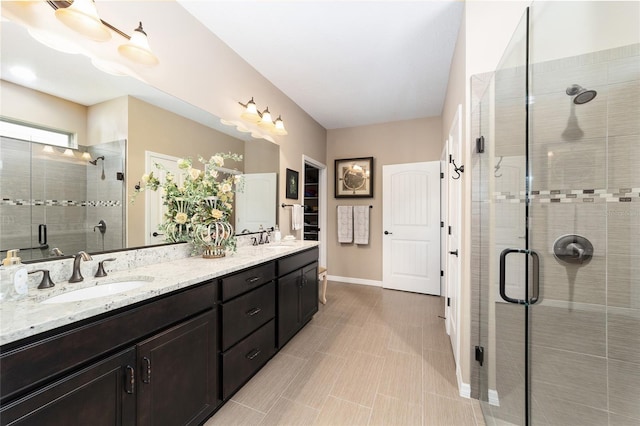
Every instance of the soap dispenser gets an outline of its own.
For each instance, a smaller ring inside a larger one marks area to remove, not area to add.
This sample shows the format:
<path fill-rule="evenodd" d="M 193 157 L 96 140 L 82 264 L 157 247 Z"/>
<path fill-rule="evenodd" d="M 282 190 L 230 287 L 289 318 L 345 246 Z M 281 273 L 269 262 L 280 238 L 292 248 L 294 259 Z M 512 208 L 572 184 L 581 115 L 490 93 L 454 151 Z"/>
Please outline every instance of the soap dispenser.
<path fill-rule="evenodd" d="M 15 300 L 24 297 L 28 294 L 28 275 L 26 267 L 21 263 L 21 259 L 18 255 L 19 249 L 12 250 L 8 250 L 6 258 L 2 261 L 2 269 L 0 289 L 0 300 Z"/>
<path fill-rule="evenodd" d="M 281 241 L 281 232 L 279 229 L 278 225 L 276 224 L 274 228 L 274 243 L 279 244 Z"/>

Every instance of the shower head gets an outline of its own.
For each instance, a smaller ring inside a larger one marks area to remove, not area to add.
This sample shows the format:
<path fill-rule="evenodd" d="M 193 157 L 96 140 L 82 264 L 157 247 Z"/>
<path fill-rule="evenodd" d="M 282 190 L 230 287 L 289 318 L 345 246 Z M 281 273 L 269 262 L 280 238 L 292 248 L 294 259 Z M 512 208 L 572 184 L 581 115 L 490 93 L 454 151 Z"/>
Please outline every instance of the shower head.
<path fill-rule="evenodd" d="M 575 105 L 581 105 L 589 102 L 595 98 L 598 93 L 594 90 L 585 89 L 581 86 L 577 84 L 573 84 L 566 89 L 566 94 L 570 96 L 574 96 L 573 101 Z"/>
<path fill-rule="evenodd" d="M 100 156 L 93 160 L 90 160 L 89 163 L 93 165 L 97 165 L 97 161 L 99 160 L 103 160 L 103 162 L 105 158 L 104 156 Z"/>

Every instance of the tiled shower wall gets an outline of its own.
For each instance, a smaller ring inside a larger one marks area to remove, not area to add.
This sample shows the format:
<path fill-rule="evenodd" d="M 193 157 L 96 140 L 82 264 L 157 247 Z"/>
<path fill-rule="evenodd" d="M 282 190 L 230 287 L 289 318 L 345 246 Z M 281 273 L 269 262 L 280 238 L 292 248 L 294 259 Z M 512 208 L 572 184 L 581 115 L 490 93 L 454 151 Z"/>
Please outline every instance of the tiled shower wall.
<path fill-rule="evenodd" d="M 530 158 L 531 162 L 530 247 L 540 255 L 541 301 L 531 308 L 531 387 L 534 424 L 566 424 L 597 425 L 640 424 L 640 393 L 636 390 L 640 379 L 640 228 L 640 45 L 635 45 L 532 65 L 531 90 L 535 100 L 530 106 Z M 492 300 L 495 310 L 496 352 L 494 356 L 500 370 L 495 382 L 501 405 L 490 407 L 494 419 L 518 424 L 523 411 L 524 397 L 524 312 L 521 307 Z M 522 96 L 511 89 L 521 81 L 516 69 L 495 73 L 495 165 L 502 156 L 503 165 L 524 166 Z M 497 217 L 494 239 L 496 254 L 500 240 L 509 243 L 498 223 L 508 223 L 511 215 L 516 229 L 511 230 L 514 237 L 524 225 L 524 189 L 501 185 L 493 167 L 484 172 L 494 174 L 494 193 L 490 195 Z M 594 247 L 593 259 L 583 264 L 567 264 L 556 259 L 552 252 L 553 241 L 565 234 L 579 234 L 589 239 Z M 598 91 L 597 97 L 586 105 L 574 105 L 564 91 L 572 83 Z M 481 306 L 487 289 L 474 291 L 474 305 Z M 482 266 L 479 249 L 471 261 Z M 488 278 L 483 276 L 475 281 L 489 287 Z M 476 235 L 475 246 L 481 248 L 483 235 Z M 475 334 L 489 323 L 481 318 Z M 511 242 L 516 248 L 524 243 L 516 239 Z M 483 229 L 479 221 L 478 233 Z"/>
<path fill-rule="evenodd" d="M 116 179 L 115 169 L 124 171 L 123 148 L 119 152 L 116 148 L 123 147 L 124 141 L 100 145 L 91 150 L 92 156 L 105 155 L 105 181 L 101 180 L 102 169 L 101 160 L 95 167 L 79 159 L 72 159 L 62 156 L 61 149 L 54 148 L 53 154 L 43 152 L 43 145 L 1 137 L 0 144 L 0 250 L 22 248 L 20 255 L 24 260 L 48 257 L 50 248 L 58 247 L 66 254 L 73 254 L 81 250 L 98 251 L 124 247 L 123 217 L 123 182 Z M 27 249 L 38 246 L 38 224 L 46 224 L 49 249 Z M 93 228 L 102 217 L 108 225 L 104 240 L 99 232 L 93 232 Z"/>

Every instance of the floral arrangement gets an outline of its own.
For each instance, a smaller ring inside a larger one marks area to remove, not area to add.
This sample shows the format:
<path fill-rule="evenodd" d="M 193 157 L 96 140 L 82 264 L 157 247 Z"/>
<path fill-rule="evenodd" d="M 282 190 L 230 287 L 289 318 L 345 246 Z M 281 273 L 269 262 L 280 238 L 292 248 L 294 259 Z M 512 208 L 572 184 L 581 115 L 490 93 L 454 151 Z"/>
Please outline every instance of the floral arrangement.
<path fill-rule="evenodd" d="M 237 154 L 216 153 L 208 161 L 199 156 L 198 160 L 202 165 L 202 169 L 195 168 L 191 159 L 179 159 L 177 166 L 182 171 L 181 176 L 175 176 L 161 165 L 156 163 L 155 167 L 163 173 L 164 179 L 159 178 L 151 172 L 142 176 L 142 185 L 135 191 L 134 198 L 141 192 L 147 189 L 156 191 L 161 189 L 167 210 L 160 228 L 168 242 L 189 242 L 193 244 L 194 252 L 201 252 L 206 257 L 223 257 L 225 249 L 236 250 L 236 239 L 229 221 L 233 210 L 233 199 L 235 190 L 242 190 L 243 180 L 231 170 L 223 169 L 225 158 L 242 162 L 242 156 Z"/>

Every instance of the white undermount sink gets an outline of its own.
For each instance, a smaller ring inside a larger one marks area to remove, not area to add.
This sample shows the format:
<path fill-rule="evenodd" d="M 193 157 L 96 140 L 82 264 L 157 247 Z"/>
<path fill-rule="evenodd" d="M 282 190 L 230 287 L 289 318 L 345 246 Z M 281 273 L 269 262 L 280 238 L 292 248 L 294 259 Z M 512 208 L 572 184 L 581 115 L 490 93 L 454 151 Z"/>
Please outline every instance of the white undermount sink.
<path fill-rule="evenodd" d="M 102 284 L 66 292 L 59 295 L 48 298 L 40 303 L 48 304 L 72 302 L 87 300 L 113 295 L 135 289 L 141 287 L 150 282 L 150 280 L 138 279 L 133 279 L 129 280 L 126 280 Z"/>

